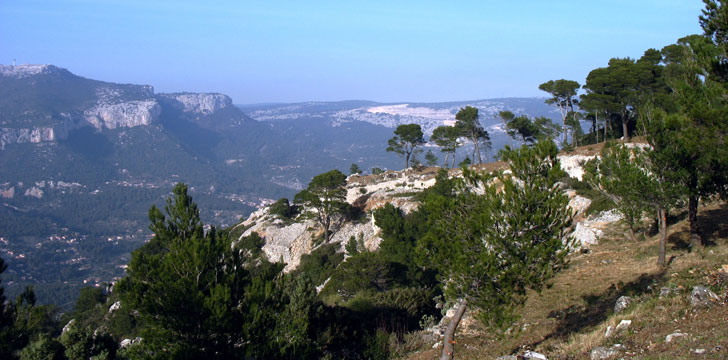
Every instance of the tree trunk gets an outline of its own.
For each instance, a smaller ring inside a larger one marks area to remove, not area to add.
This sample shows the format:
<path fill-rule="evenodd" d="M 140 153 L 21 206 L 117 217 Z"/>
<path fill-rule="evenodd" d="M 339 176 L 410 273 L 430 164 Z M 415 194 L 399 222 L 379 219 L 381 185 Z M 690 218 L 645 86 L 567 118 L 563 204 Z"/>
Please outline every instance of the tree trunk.
<path fill-rule="evenodd" d="M 409 165 L 409 161 L 410 155 L 412 153 L 405 153 L 405 168 L 404 168 L 405 170 L 409 168 L 408 163 Z"/>
<path fill-rule="evenodd" d="M 603 141 L 605 141 L 606 143 L 607 136 L 608 118 L 605 114 L 604 127 L 604 132 Z"/>
<path fill-rule="evenodd" d="M 660 235 L 659 249 L 658 258 L 658 267 L 665 268 L 667 264 L 666 261 L 666 238 L 667 234 L 666 215 L 666 210 L 662 207 L 658 207 L 658 220 Z"/>
<path fill-rule="evenodd" d="M 474 142 L 474 152 L 472 161 L 474 162 L 475 160 L 475 153 L 477 153 L 478 163 L 482 165 L 482 161 L 479 146 L 479 139 L 476 137 L 473 138 Z"/>
<path fill-rule="evenodd" d="M 698 195 L 691 195 L 689 198 L 688 215 L 690 231 L 690 241 L 694 247 L 699 247 L 703 245 L 700 235 L 700 231 L 698 223 L 697 218 L 699 199 Z"/>
<path fill-rule="evenodd" d="M 467 308 L 467 300 L 463 299 L 460 304 L 455 314 L 448 325 L 448 326 L 444 335 L 443 344 L 443 348 L 440 360 L 450 360 L 454 359 L 454 346 L 455 342 L 454 337 L 455 332 Z"/>
<path fill-rule="evenodd" d="M 623 138 L 622 139 L 626 141 L 628 138 L 629 140 L 628 132 L 628 128 L 626 118 L 626 116 L 623 116 L 622 121 L 623 134 Z"/>
<path fill-rule="evenodd" d="M 635 235 L 634 226 L 630 224 L 629 229 L 629 233 L 630 237 L 633 242 L 637 242 L 635 241 L 637 240 Z"/>
<path fill-rule="evenodd" d="M 445 154 L 444 164 L 443 167 L 446 168 L 448 167 L 448 162 L 450 154 L 451 153 L 447 152 Z"/>

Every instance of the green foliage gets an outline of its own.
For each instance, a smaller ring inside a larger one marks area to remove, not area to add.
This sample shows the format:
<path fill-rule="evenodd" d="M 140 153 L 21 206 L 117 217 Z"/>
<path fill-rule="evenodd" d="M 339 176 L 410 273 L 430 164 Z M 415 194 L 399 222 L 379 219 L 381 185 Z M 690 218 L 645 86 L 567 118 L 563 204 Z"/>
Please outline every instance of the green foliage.
<path fill-rule="evenodd" d="M 442 152 L 446 154 L 444 166 L 448 167 L 448 159 L 451 159 L 451 167 L 454 166 L 455 156 L 457 149 L 461 146 L 457 139 L 462 136 L 461 129 L 456 127 L 442 125 L 444 126 L 439 126 L 433 130 L 430 140 L 440 147 Z"/>
<path fill-rule="evenodd" d="M 666 101 L 649 103 L 641 108 L 640 125 L 653 150 L 648 154 L 652 169 L 662 186 L 659 192 L 662 196 L 652 202 L 666 203 L 678 193 L 686 194 L 688 200 L 688 215 L 692 243 L 699 246 L 703 242 L 697 220 L 699 198 L 716 194 L 726 195 L 728 189 L 728 152 L 725 140 L 728 136 L 728 124 L 725 120 L 728 113 L 725 54 L 722 49 L 723 43 L 716 45 L 704 36 L 693 35 L 678 40 L 677 44 L 667 46 L 662 49 L 665 79 L 671 90 Z M 725 10 L 715 8 L 713 3 L 706 2 L 705 18 L 701 20 L 709 35 L 714 36 L 721 31 L 710 19 L 720 18 Z"/>
<path fill-rule="evenodd" d="M 352 163 L 350 167 L 350 174 L 361 174 L 362 172 L 362 171 L 358 165 L 359 164 L 353 163 Z"/>
<path fill-rule="evenodd" d="M 363 233 L 360 233 L 358 238 L 351 236 L 345 246 L 346 254 L 351 256 L 367 250 L 365 244 L 364 245 Z"/>
<path fill-rule="evenodd" d="M 724 54 L 728 52 L 728 7 L 723 0 L 716 1 L 714 0 L 702 0 L 705 4 L 705 9 L 702 10 L 702 14 L 699 18 L 701 27 L 703 28 L 705 35 L 711 39 L 713 43 L 721 47 Z"/>
<path fill-rule="evenodd" d="M 465 107 L 460 109 L 455 117 L 456 121 L 455 128 L 457 128 L 459 133 L 472 141 L 474 146 L 472 157 L 474 160 L 477 154 L 478 163 L 482 165 L 481 150 L 481 144 L 485 150 L 489 149 L 491 144 L 489 134 L 482 126 L 479 120 L 478 109 L 470 106 Z"/>
<path fill-rule="evenodd" d="M 344 259 L 344 254 L 337 252 L 340 244 L 326 244 L 317 248 L 309 254 L 302 254 L 299 265 L 292 273 L 297 277 L 304 276 L 309 278 L 315 285 L 320 285 L 333 274 L 335 270 Z"/>
<path fill-rule="evenodd" d="M 236 245 L 238 249 L 246 251 L 252 259 L 253 258 L 258 257 L 262 252 L 262 248 L 266 242 L 257 232 L 253 232 L 249 235 L 241 238 Z"/>
<path fill-rule="evenodd" d="M 605 121 L 610 121 L 621 126 L 621 133 L 624 138 L 628 138 L 635 127 L 638 108 L 650 99 L 661 101 L 661 100 L 669 90 L 666 86 L 662 73 L 662 68 L 658 65 L 661 60 L 661 53 L 649 48 L 639 60 L 614 58 L 610 60 L 607 67 L 595 69 L 590 72 L 583 87 L 587 93 L 581 96 L 581 107 L 589 112 L 604 114 Z"/>
<path fill-rule="evenodd" d="M 629 227 L 632 240 L 636 240 L 634 231 L 646 209 L 646 202 L 643 195 L 654 189 L 653 179 L 646 170 L 646 165 L 642 152 L 637 148 L 629 148 L 621 144 L 620 146 L 605 146 L 599 158 L 592 159 L 584 165 L 585 171 L 584 180 L 594 188 L 599 190 L 614 203 Z"/>
<path fill-rule="evenodd" d="M 99 359 L 114 359 L 118 346 L 115 340 L 106 334 L 96 332 L 88 328 L 82 327 L 74 322 L 69 325 L 67 330 L 60 337 L 60 342 L 64 348 L 64 354 L 67 359 L 72 360 L 83 360 L 92 358 Z"/>
<path fill-rule="evenodd" d="M 429 149 L 425 155 L 425 160 L 427 165 L 430 166 L 435 166 L 437 163 L 438 159 L 436 155 L 430 150 Z"/>
<path fill-rule="evenodd" d="M 472 162 L 469 156 L 466 156 L 466 158 L 458 164 L 458 167 L 467 167 L 471 165 L 472 163 Z"/>
<path fill-rule="evenodd" d="M 385 172 L 383 171 L 385 170 L 380 169 L 382 168 L 375 167 L 371 169 L 371 174 L 374 175 L 379 175 Z"/>
<path fill-rule="evenodd" d="M 475 194 L 468 186 L 461 186 L 454 197 L 431 197 L 424 205 L 429 214 L 430 232 L 416 244 L 420 263 L 438 269 L 440 281 L 447 285 L 446 295 L 451 299 L 465 299 L 480 310 L 480 317 L 488 326 L 510 324 L 514 316 L 514 308 L 524 303 L 527 289 L 540 290 L 547 281 L 566 265 L 566 256 L 571 242 L 565 234 L 573 216 L 567 206 L 568 199 L 559 191 L 556 182 L 563 174 L 559 168 L 555 143 L 549 141 L 516 150 L 506 149 L 500 156 L 510 164 L 513 176 L 498 175 L 497 179 L 502 185 L 502 190 L 486 175 L 478 175 L 469 171 L 465 172 L 466 183 L 483 187 L 484 195 Z"/>
<path fill-rule="evenodd" d="M 570 80 L 561 79 L 559 80 L 550 80 L 539 85 L 539 89 L 550 94 L 551 98 L 547 99 L 546 103 L 551 105 L 556 104 L 561 112 L 563 129 L 563 144 L 567 144 L 567 129 L 570 124 L 566 124 L 570 114 L 572 118 L 571 126 L 573 127 L 574 117 L 574 106 L 579 102 L 575 95 L 580 86 L 578 82 Z M 576 138 L 572 135 L 574 139 Z"/>
<path fill-rule="evenodd" d="M 134 252 L 127 271 L 128 275 L 117 284 L 123 303 L 138 312 L 142 322 L 141 334 L 144 340 L 139 351 L 159 357 L 240 357 L 246 354 L 262 357 L 273 357 L 281 351 L 283 335 L 287 331 L 284 323 L 288 298 L 284 293 L 279 275 L 283 267 L 258 259 L 254 262 L 240 246 L 233 247 L 225 232 L 219 233 L 213 228 L 204 234 L 196 206 L 187 194 L 185 185 L 178 183 L 173 192 L 175 197 L 167 202 L 166 217 L 153 207 L 149 214 L 156 237 L 144 247 Z M 243 242 L 243 247 L 256 242 L 254 236 Z"/>
<path fill-rule="evenodd" d="M 337 230 L 343 220 L 343 216 L 350 211 L 348 204 L 345 200 L 346 192 L 346 175 L 337 170 L 333 170 L 317 175 L 312 179 L 307 188 L 295 195 L 294 202 L 302 205 L 308 210 L 305 215 L 315 218 L 318 223 L 324 230 L 324 240 L 328 241 L 333 231 Z"/>
<path fill-rule="evenodd" d="M 20 360 L 64 360 L 64 348 L 62 344 L 48 335 L 43 333 L 39 338 L 33 341 L 27 346 L 21 350 L 19 356 Z"/>
<path fill-rule="evenodd" d="M 388 141 L 388 146 L 385 151 L 397 153 L 404 156 L 405 160 L 405 169 L 409 167 L 410 158 L 417 148 L 418 147 L 425 143 L 422 130 L 420 124 L 404 124 L 397 127 L 394 132 L 395 136 Z"/>
<path fill-rule="evenodd" d="M 281 198 L 274 203 L 269 206 L 269 213 L 281 219 L 286 219 L 291 220 L 298 212 L 298 208 L 295 206 L 290 204 L 288 198 Z"/>
<path fill-rule="evenodd" d="M 367 336 L 366 340 L 366 348 L 362 354 L 366 359 L 377 360 L 385 360 L 389 359 L 389 355 L 390 351 L 389 346 L 389 335 L 385 330 L 377 329 L 375 333 Z"/>
<path fill-rule="evenodd" d="M 516 136 L 519 136 L 524 144 L 532 144 L 538 140 L 543 140 L 554 136 L 559 129 L 549 118 L 543 117 L 539 117 L 532 120 L 527 115 L 515 116 L 511 111 L 501 111 L 498 115 L 503 121 L 506 127 L 508 135 L 515 139 Z"/>
<path fill-rule="evenodd" d="M 321 295 L 337 294 L 346 299 L 353 297 L 357 292 L 364 291 L 370 291 L 372 292 L 383 291 L 399 286 L 405 283 L 405 273 L 406 267 L 401 264 L 391 262 L 376 253 L 370 252 L 363 252 L 349 258 L 339 266 L 333 274 L 322 291 Z"/>

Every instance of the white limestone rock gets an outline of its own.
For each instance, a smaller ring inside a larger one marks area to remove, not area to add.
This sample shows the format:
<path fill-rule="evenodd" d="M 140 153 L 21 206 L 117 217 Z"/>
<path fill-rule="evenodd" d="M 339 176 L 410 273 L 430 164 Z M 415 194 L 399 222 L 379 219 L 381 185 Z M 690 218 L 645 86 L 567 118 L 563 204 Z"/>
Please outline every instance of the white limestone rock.
<path fill-rule="evenodd" d="M 226 95 L 217 93 L 169 93 L 165 94 L 157 94 L 164 101 L 168 101 L 173 105 L 186 112 L 208 115 L 232 105 L 232 99 Z"/>
<path fill-rule="evenodd" d="M 161 107 L 156 100 L 150 99 L 151 100 L 129 101 L 114 104 L 100 103 L 84 112 L 85 119 L 98 130 L 105 129 L 115 129 L 121 127 L 134 127 L 138 126 L 149 125 L 158 118 L 161 112 Z"/>
<path fill-rule="evenodd" d="M 595 158 L 597 156 L 577 155 L 562 155 L 558 156 L 559 162 L 562 170 L 566 172 L 570 177 L 575 178 L 581 181 L 583 177 L 584 171 L 582 164 L 590 160 Z"/>
<path fill-rule="evenodd" d="M 21 65 L 0 65 L 0 75 L 8 77 L 17 78 L 23 78 L 32 76 L 40 74 L 47 74 L 60 69 L 52 65 L 46 64 L 23 64 Z"/>
<path fill-rule="evenodd" d="M 688 335 L 688 334 L 680 332 L 676 332 L 666 336 L 665 341 L 667 343 L 669 343 L 678 338 L 687 337 Z"/>
<path fill-rule="evenodd" d="M 117 301 L 111 305 L 108 312 L 111 313 L 112 313 L 120 309 L 121 307 L 121 301 Z"/>
<path fill-rule="evenodd" d="M 40 188 L 33 186 L 25 191 L 24 195 L 26 196 L 33 197 L 39 199 L 43 198 L 44 193 Z"/>

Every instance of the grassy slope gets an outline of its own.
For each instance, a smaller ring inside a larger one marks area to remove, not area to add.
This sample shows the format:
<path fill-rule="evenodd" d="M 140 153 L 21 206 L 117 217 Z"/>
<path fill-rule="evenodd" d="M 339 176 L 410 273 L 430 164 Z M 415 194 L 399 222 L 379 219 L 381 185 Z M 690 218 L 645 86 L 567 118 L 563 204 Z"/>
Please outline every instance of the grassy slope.
<path fill-rule="evenodd" d="M 475 324 L 469 335 L 457 335 L 456 359 L 491 359 L 502 355 L 519 354 L 528 349 L 543 353 L 550 359 L 588 359 L 590 350 L 601 345 L 623 344 L 628 348 L 623 358 L 658 359 L 691 358 L 728 359 L 728 308 L 725 304 L 728 274 L 716 271 L 724 264 L 728 264 L 728 204 L 709 204 L 701 209 L 698 217 L 705 235 L 714 245 L 695 251 L 688 251 L 688 225 L 684 216 L 673 219 L 675 223 L 669 227 L 668 258 L 672 259 L 667 271 L 663 272 L 656 266 L 658 236 L 650 236 L 638 243 L 630 242 L 623 229 L 617 226 L 586 254 L 581 253 L 573 256 L 571 266 L 555 278 L 553 285 L 540 294 L 532 293 L 523 311 L 519 326 L 526 329 L 516 335 L 499 339 Z M 723 304 L 700 310 L 693 309 L 688 302 L 693 285 L 711 285 L 724 300 Z M 614 302 L 622 295 L 635 296 L 639 301 L 618 316 L 613 313 Z M 603 336 L 608 325 L 614 326 L 622 319 L 632 320 L 632 326 L 617 336 L 607 339 Z M 414 360 L 438 358 L 440 349 L 424 349 L 407 357 Z M 675 287 L 679 291 L 673 296 L 658 298 L 661 287 Z M 675 332 L 684 332 L 690 336 L 665 343 L 665 336 Z M 703 355 L 693 354 L 691 349 L 706 349 Z"/>

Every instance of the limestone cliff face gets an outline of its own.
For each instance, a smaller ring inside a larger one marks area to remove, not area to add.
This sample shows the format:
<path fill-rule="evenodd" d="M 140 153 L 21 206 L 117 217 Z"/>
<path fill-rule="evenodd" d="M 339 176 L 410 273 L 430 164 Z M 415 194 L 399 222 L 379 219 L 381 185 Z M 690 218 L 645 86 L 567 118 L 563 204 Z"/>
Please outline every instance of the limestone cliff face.
<path fill-rule="evenodd" d="M 167 103 L 185 112 L 207 115 L 211 114 L 217 111 L 232 105 L 232 99 L 226 95 L 217 93 L 163 93 L 157 95 L 161 102 Z"/>
<path fill-rule="evenodd" d="M 161 112 L 161 105 L 155 100 L 151 99 L 149 100 L 120 102 L 115 104 L 109 104 L 101 103 L 85 111 L 84 115 L 87 121 L 98 130 L 104 129 L 114 129 L 122 127 L 130 127 L 150 125 L 157 119 Z"/>
<path fill-rule="evenodd" d="M 4 148 L 5 144 L 16 143 L 38 143 L 42 141 L 54 141 L 56 137 L 54 129 L 51 127 L 34 127 L 32 128 L 23 128 L 19 129 L 5 128 L 0 128 L 0 145 Z"/>
<path fill-rule="evenodd" d="M 84 119 L 98 130 L 107 129 L 114 129 L 124 127 L 132 127 L 150 125 L 158 118 L 161 112 L 161 106 L 154 97 L 154 89 L 150 86 L 139 86 L 127 87 L 105 86 L 96 89 L 97 100 L 95 104 L 84 111 Z"/>
<path fill-rule="evenodd" d="M 27 128 L 0 128 L 0 150 L 3 150 L 7 144 L 22 143 L 32 143 L 51 142 L 67 138 L 70 131 L 76 127 L 73 120 L 66 114 L 61 114 L 56 124 L 49 126 L 38 126 Z"/>

